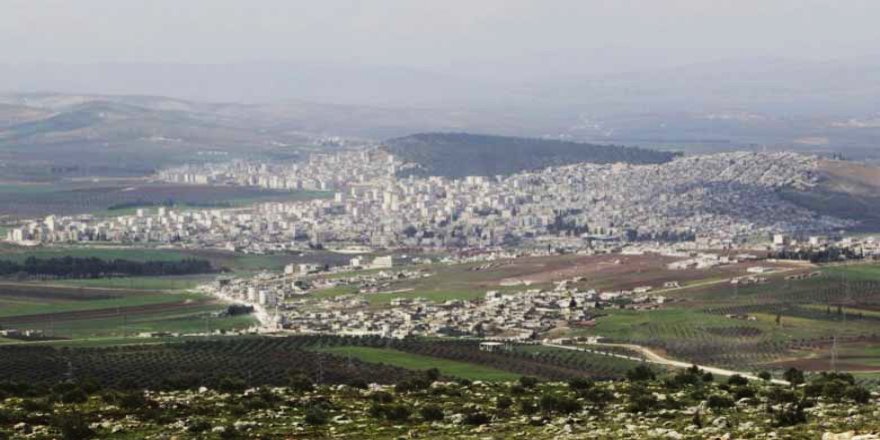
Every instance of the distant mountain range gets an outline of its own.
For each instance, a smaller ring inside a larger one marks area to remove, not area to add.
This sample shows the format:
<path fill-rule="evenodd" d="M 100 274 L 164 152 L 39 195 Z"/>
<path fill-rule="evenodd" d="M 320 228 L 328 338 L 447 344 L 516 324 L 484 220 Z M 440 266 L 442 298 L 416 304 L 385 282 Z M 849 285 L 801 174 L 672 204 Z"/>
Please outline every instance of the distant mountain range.
<path fill-rule="evenodd" d="M 677 153 L 638 148 L 608 145 L 599 145 L 553 140 L 458 133 L 423 133 L 388 140 L 383 143 L 386 149 L 404 161 L 419 165 L 404 172 L 413 174 L 457 178 L 468 176 L 483 176 L 506 175 L 528 170 L 535 170 L 581 162 L 647 164 L 665 163 L 673 159 Z"/>

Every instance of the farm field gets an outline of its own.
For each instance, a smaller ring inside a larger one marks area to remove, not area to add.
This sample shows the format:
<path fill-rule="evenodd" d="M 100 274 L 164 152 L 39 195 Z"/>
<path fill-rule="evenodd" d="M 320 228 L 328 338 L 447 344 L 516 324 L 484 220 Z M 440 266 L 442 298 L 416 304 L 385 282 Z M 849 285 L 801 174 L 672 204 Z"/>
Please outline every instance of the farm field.
<path fill-rule="evenodd" d="M 191 258 L 208 260 L 216 267 L 230 270 L 234 272 L 252 272 L 262 270 L 281 270 L 286 264 L 297 263 L 311 263 L 336 265 L 348 263 L 350 256 L 326 251 L 312 251 L 301 254 L 270 254 L 266 255 L 240 254 L 224 251 L 210 250 L 173 249 L 152 247 L 98 246 L 73 245 L 69 246 L 48 246 L 31 248 L 0 244 L 0 260 L 7 260 L 21 262 L 30 257 L 41 258 L 58 258 L 67 256 L 84 258 L 92 257 L 110 260 L 123 259 L 142 262 L 149 261 L 178 261 Z"/>
<path fill-rule="evenodd" d="M 458 299 L 478 299 L 483 297 L 487 291 L 511 292 L 552 287 L 554 282 L 580 277 L 585 279 L 576 286 L 585 289 L 613 290 L 628 289 L 641 286 L 661 287 L 665 281 L 676 281 L 684 286 L 709 282 L 715 283 L 737 276 L 745 275 L 747 267 L 761 265 L 790 270 L 799 266 L 776 263 L 744 263 L 705 270 L 669 270 L 665 265 L 678 259 L 656 255 L 608 255 L 591 256 L 573 255 L 534 257 L 489 262 L 457 264 L 453 265 L 439 264 L 418 267 L 432 273 L 432 277 L 394 282 L 387 290 L 395 292 L 370 294 L 363 297 L 374 305 L 383 305 L 395 298 L 406 297 L 420 297 L 439 302 Z M 350 293 L 351 289 L 335 288 L 327 292 L 316 292 L 319 297 Z"/>
<path fill-rule="evenodd" d="M 595 327 L 572 330 L 571 334 L 577 336 L 602 336 L 610 341 L 631 343 L 651 347 L 679 360 L 756 371 L 763 369 L 778 369 L 793 365 L 813 371 L 828 370 L 832 339 L 837 338 L 839 369 L 856 371 L 880 371 L 880 354 L 870 348 L 880 342 L 880 272 L 877 265 L 862 265 L 821 267 L 822 276 L 798 280 L 785 280 L 785 274 L 769 275 L 766 283 L 740 287 L 724 283 L 672 290 L 663 293 L 671 299 L 661 309 L 643 311 L 610 309 L 604 310 Z"/>
<path fill-rule="evenodd" d="M 52 284 L 72 286 L 149 290 L 170 290 L 175 291 L 192 289 L 201 284 L 207 283 L 216 278 L 215 274 L 200 275 L 162 276 L 134 277 L 122 277 L 87 279 L 73 279 L 53 280 Z"/>
<path fill-rule="evenodd" d="M 410 374 L 407 370 L 389 365 L 368 364 L 361 361 L 308 350 L 316 341 L 312 338 L 280 338 L 243 336 L 232 338 L 204 338 L 199 340 L 104 347 L 59 347 L 43 344 L 17 345 L 0 345 L 0 366 L 6 380 L 34 383 L 56 383 L 73 377 L 79 379 L 92 378 L 109 387 L 128 382 L 141 388 L 160 389 L 167 387 L 197 388 L 203 385 L 214 388 L 225 377 L 240 379 L 250 386 L 287 384 L 290 372 L 301 371 L 318 383 L 346 383 L 355 379 L 381 383 L 390 383 L 406 377 Z"/>
<path fill-rule="evenodd" d="M 106 288 L 48 286 L 36 284 L 8 283 L 0 285 L 0 326 L 7 328 L 39 330 L 48 338 L 72 339 L 102 337 L 134 336 L 143 332 L 197 332 L 246 329 L 256 322 L 249 316 L 228 317 L 219 315 L 226 309 L 225 305 L 203 295 L 178 291 L 139 290 Z"/>
<path fill-rule="evenodd" d="M 496 381 L 516 380 L 519 375 L 489 367 L 461 362 L 413 354 L 391 349 L 367 347 L 345 346 L 339 347 L 322 348 L 320 351 L 344 357 L 352 357 L 366 362 L 387 364 L 408 369 L 422 370 L 437 368 L 443 375 L 471 380 Z"/>
<path fill-rule="evenodd" d="M 69 256 L 82 258 L 91 257 L 109 260 L 120 259 L 143 262 L 148 261 L 177 261 L 192 257 L 183 252 L 172 250 L 165 250 L 150 248 L 131 248 L 119 246 L 87 247 L 83 246 L 47 247 L 28 248 L 13 246 L 0 247 L 0 259 L 12 261 L 21 262 L 31 257 L 38 258 L 57 258 Z"/>

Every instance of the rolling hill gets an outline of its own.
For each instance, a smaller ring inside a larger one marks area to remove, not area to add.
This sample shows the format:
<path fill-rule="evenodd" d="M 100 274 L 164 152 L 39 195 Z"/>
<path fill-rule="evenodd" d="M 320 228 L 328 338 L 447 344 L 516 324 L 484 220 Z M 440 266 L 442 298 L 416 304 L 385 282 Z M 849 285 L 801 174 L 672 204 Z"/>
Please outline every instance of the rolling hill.
<path fill-rule="evenodd" d="M 458 133 L 421 133 L 385 141 L 385 149 L 406 162 L 418 165 L 407 170 L 406 174 L 433 175 L 451 177 L 505 175 L 523 171 L 581 162 L 606 163 L 654 164 L 667 162 L 676 157 L 677 153 L 611 145 L 599 145 L 553 140 Z"/>
<path fill-rule="evenodd" d="M 805 191 L 789 190 L 782 191 L 782 198 L 821 214 L 860 221 L 859 231 L 872 232 L 880 231 L 880 167 L 872 166 L 850 161 L 820 160 L 817 172 L 819 179 L 815 187 Z"/>

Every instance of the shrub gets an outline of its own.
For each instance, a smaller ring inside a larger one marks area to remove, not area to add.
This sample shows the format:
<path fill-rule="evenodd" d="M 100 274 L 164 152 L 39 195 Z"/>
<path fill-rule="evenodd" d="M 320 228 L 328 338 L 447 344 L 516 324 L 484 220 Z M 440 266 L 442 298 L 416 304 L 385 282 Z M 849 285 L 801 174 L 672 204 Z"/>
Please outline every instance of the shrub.
<path fill-rule="evenodd" d="M 128 411 L 132 411 L 144 408 L 148 403 L 147 399 L 143 392 L 139 391 L 131 391 L 119 395 L 118 407 Z"/>
<path fill-rule="evenodd" d="M 428 379 L 421 377 L 403 380 L 395 385 L 395 391 L 402 393 L 415 391 L 419 391 L 427 389 L 431 386 L 431 382 Z"/>
<path fill-rule="evenodd" d="M 425 371 L 425 377 L 428 381 L 432 382 L 436 381 L 440 378 L 441 374 L 439 370 L 436 368 L 432 368 Z"/>
<path fill-rule="evenodd" d="M 72 404 L 70 403 L 83 403 L 88 400 L 88 396 L 86 392 L 80 388 L 78 387 L 66 391 L 62 393 L 59 399 L 62 403 Z"/>
<path fill-rule="evenodd" d="M 789 404 L 784 406 L 782 410 L 776 413 L 774 423 L 778 426 L 782 427 L 787 426 L 791 426 L 807 422 L 806 421 L 806 416 L 803 410 L 803 406 L 799 404 Z"/>
<path fill-rule="evenodd" d="M 822 396 L 832 401 L 837 402 L 841 401 L 845 396 L 850 385 L 846 381 L 836 379 L 825 382 L 822 388 Z"/>
<path fill-rule="evenodd" d="M 600 410 L 604 409 L 606 406 L 614 400 L 614 394 L 610 391 L 604 388 L 594 387 L 586 392 L 584 398 L 594 406 Z"/>
<path fill-rule="evenodd" d="M 95 433 L 81 414 L 77 413 L 70 413 L 56 417 L 53 421 L 53 426 L 60 430 L 62 439 L 65 440 L 83 440 L 93 438 Z"/>
<path fill-rule="evenodd" d="M 222 440 L 234 440 L 242 438 L 242 436 L 236 428 L 232 425 L 226 425 L 221 433 L 220 431 L 219 438 Z"/>
<path fill-rule="evenodd" d="M 469 425 L 476 426 L 488 424 L 491 420 L 488 415 L 480 411 L 474 411 L 468 413 L 464 415 L 463 423 Z"/>
<path fill-rule="evenodd" d="M 727 382 L 729 385 L 736 386 L 743 386 L 748 384 L 748 379 L 738 374 L 735 374 L 729 377 Z"/>
<path fill-rule="evenodd" d="M 766 393 L 768 401 L 772 404 L 793 403 L 797 401 L 797 395 L 793 392 L 789 390 L 778 387 L 771 387 Z"/>
<path fill-rule="evenodd" d="M 221 392 L 228 393 L 242 393 L 246 388 L 246 384 L 244 380 L 238 377 L 229 376 L 225 376 L 219 380 L 217 384 L 217 390 Z"/>
<path fill-rule="evenodd" d="M 586 390 L 590 388 L 594 385 L 593 381 L 587 378 L 574 378 L 568 382 L 569 388 L 575 391 L 581 392 Z"/>
<path fill-rule="evenodd" d="M 787 381 L 793 386 L 801 384 L 805 381 L 803 372 L 793 367 L 786 370 L 783 374 L 783 378 Z"/>
<path fill-rule="evenodd" d="M 707 400 L 707 405 L 714 410 L 724 409 L 733 407 L 735 405 L 734 400 L 726 396 L 718 395 L 711 395 Z"/>
<path fill-rule="evenodd" d="M 499 396 L 496 401 L 496 407 L 500 410 L 506 410 L 510 408 L 512 406 L 513 402 L 511 398 L 507 396 Z"/>
<path fill-rule="evenodd" d="M 318 426 L 326 424 L 328 422 L 329 416 L 324 408 L 319 405 L 314 405 L 307 408 L 304 420 L 308 425 Z"/>
<path fill-rule="evenodd" d="M 394 397 L 391 393 L 384 391 L 377 391 L 370 394 L 370 399 L 375 402 L 382 403 L 389 403 L 394 401 Z"/>
<path fill-rule="evenodd" d="M 384 413 L 385 417 L 390 421 L 400 423 L 407 421 L 410 417 L 411 411 L 408 406 L 401 404 L 395 405 L 390 405 L 385 408 Z"/>
<path fill-rule="evenodd" d="M 866 404 L 870 402 L 871 398 L 871 393 L 866 389 L 862 387 L 858 386 L 851 386 L 847 388 L 845 395 L 848 398 L 859 404 Z"/>
<path fill-rule="evenodd" d="M 639 365 L 626 373 L 627 380 L 634 382 L 647 381 L 656 380 L 656 375 L 652 369 L 646 365 Z"/>
<path fill-rule="evenodd" d="M 206 420 L 202 419 L 195 419 L 191 420 L 187 427 L 187 431 L 191 433 L 201 433 L 210 430 L 212 427 L 211 423 Z"/>
<path fill-rule="evenodd" d="M 519 384 L 524 388 L 528 389 L 532 388 L 537 385 L 539 381 L 537 378 L 529 376 L 523 376 L 519 378 Z"/>
<path fill-rule="evenodd" d="M 299 372 L 294 372 L 288 375 L 288 384 L 291 390 L 301 393 L 314 391 L 314 385 L 312 381 L 306 374 Z"/>
<path fill-rule="evenodd" d="M 655 407 L 658 402 L 655 396 L 650 392 L 640 386 L 633 386 L 629 392 L 629 402 L 627 406 L 627 411 L 634 413 L 644 413 Z"/>
<path fill-rule="evenodd" d="M 519 403 L 519 411 L 524 415 L 531 415 L 535 414 L 538 410 L 538 408 L 532 401 L 528 400 L 521 400 Z"/>
<path fill-rule="evenodd" d="M 422 418 L 426 421 L 431 422 L 436 421 L 440 421 L 444 419 L 444 412 L 439 406 L 435 405 L 426 405 L 419 410 L 420 414 Z"/>
<path fill-rule="evenodd" d="M 24 399 L 21 404 L 22 409 L 30 413 L 41 412 L 47 413 L 52 411 L 52 407 L 50 403 L 45 399 Z"/>
<path fill-rule="evenodd" d="M 732 392 L 735 399 L 737 400 L 749 398 L 755 398 L 755 391 L 751 388 L 747 386 L 740 386 L 733 389 Z"/>
<path fill-rule="evenodd" d="M 357 389 L 367 389 L 368 385 L 366 381 L 362 379 L 354 379 L 348 382 L 349 387 L 350 386 Z"/>

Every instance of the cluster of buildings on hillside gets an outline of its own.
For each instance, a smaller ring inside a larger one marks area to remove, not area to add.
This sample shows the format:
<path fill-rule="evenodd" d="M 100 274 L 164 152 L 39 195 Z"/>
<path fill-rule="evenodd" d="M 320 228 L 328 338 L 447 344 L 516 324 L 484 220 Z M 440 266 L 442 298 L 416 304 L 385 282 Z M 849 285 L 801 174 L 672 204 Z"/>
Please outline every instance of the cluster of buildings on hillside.
<path fill-rule="evenodd" d="M 215 185 L 249 186 L 277 190 L 318 190 L 327 191 L 347 188 L 395 174 L 401 165 L 394 157 L 377 150 L 361 150 L 334 154 L 313 154 L 303 163 L 272 164 L 239 161 L 222 163 L 209 163 L 197 165 L 188 165 L 162 170 L 157 175 L 158 180 L 171 183 Z"/>
<path fill-rule="evenodd" d="M 703 247 L 726 245 L 757 236 L 769 238 L 772 233 L 796 234 L 805 231 L 831 231 L 852 225 L 849 221 L 820 216 L 782 200 L 776 190 L 782 187 L 804 188 L 814 183 L 815 158 L 791 153 L 732 153 L 686 157 L 661 165 L 579 164 L 511 175 L 487 177 L 473 176 L 462 179 L 395 177 L 401 164 L 380 149 L 318 156 L 301 165 L 277 166 L 241 163 L 175 169 L 161 173 L 166 180 L 223 184 L 254 184 L 271 188 L 304 189 L 335 189 L 334 199 L 263 203 L 246 208 L 179 211 L 171 209 L 139 210 L 136 214 L 105 218 L 86 216 L 54 217 L 32 221 L 9 231 L 10 241 L 43 243 L 107 241 L 117 243 L 150 243 L 262 253 L 320 246 L 422 247 L 426 248 L 516 246 L 520 245 L 586 247 L 608 240 L 698 240 Z"/>
<path fill-rule="evenodd" d="M 605 307 L 651 309 L 663 303 L 666 298 L 651 293 L 648 287 L 627 291 L 603 292 L 578 290 L 568 282 L 560 282 L 553 291 L 536 289 L 505 293 L 489 290 L 482 299 L 436 302 L 421 298 L 415 293 L 410 296 L 392 299 L 389 307 L 371 307 L 369 299 L 371 293 L 361 288 L 359 294 L 343 294 L 331 296 L 306 296 L 301 279 L 293 280 L 267 275 L 245 280 L 227 280 L 203 287 L 208 293 L 227 299 L 252 305 L 258 309 L 258 316 L 268 329 L 283 329 L 298 333 L 321 333 L 347 335 L 376 335 L 399 338 L 416 335 L 425 336 L 474 336 L 513 340 L 530 340 L 557 328 L 574 327 L 592 327 Z M 423 271 L 400 271 L 352 275 L 352 279 L 336 279 L 333 285 L 376 285 L 386 281 L 431 276 Z M 328 285 L 316 282 L 309 287 L 323 288 Z"/>

